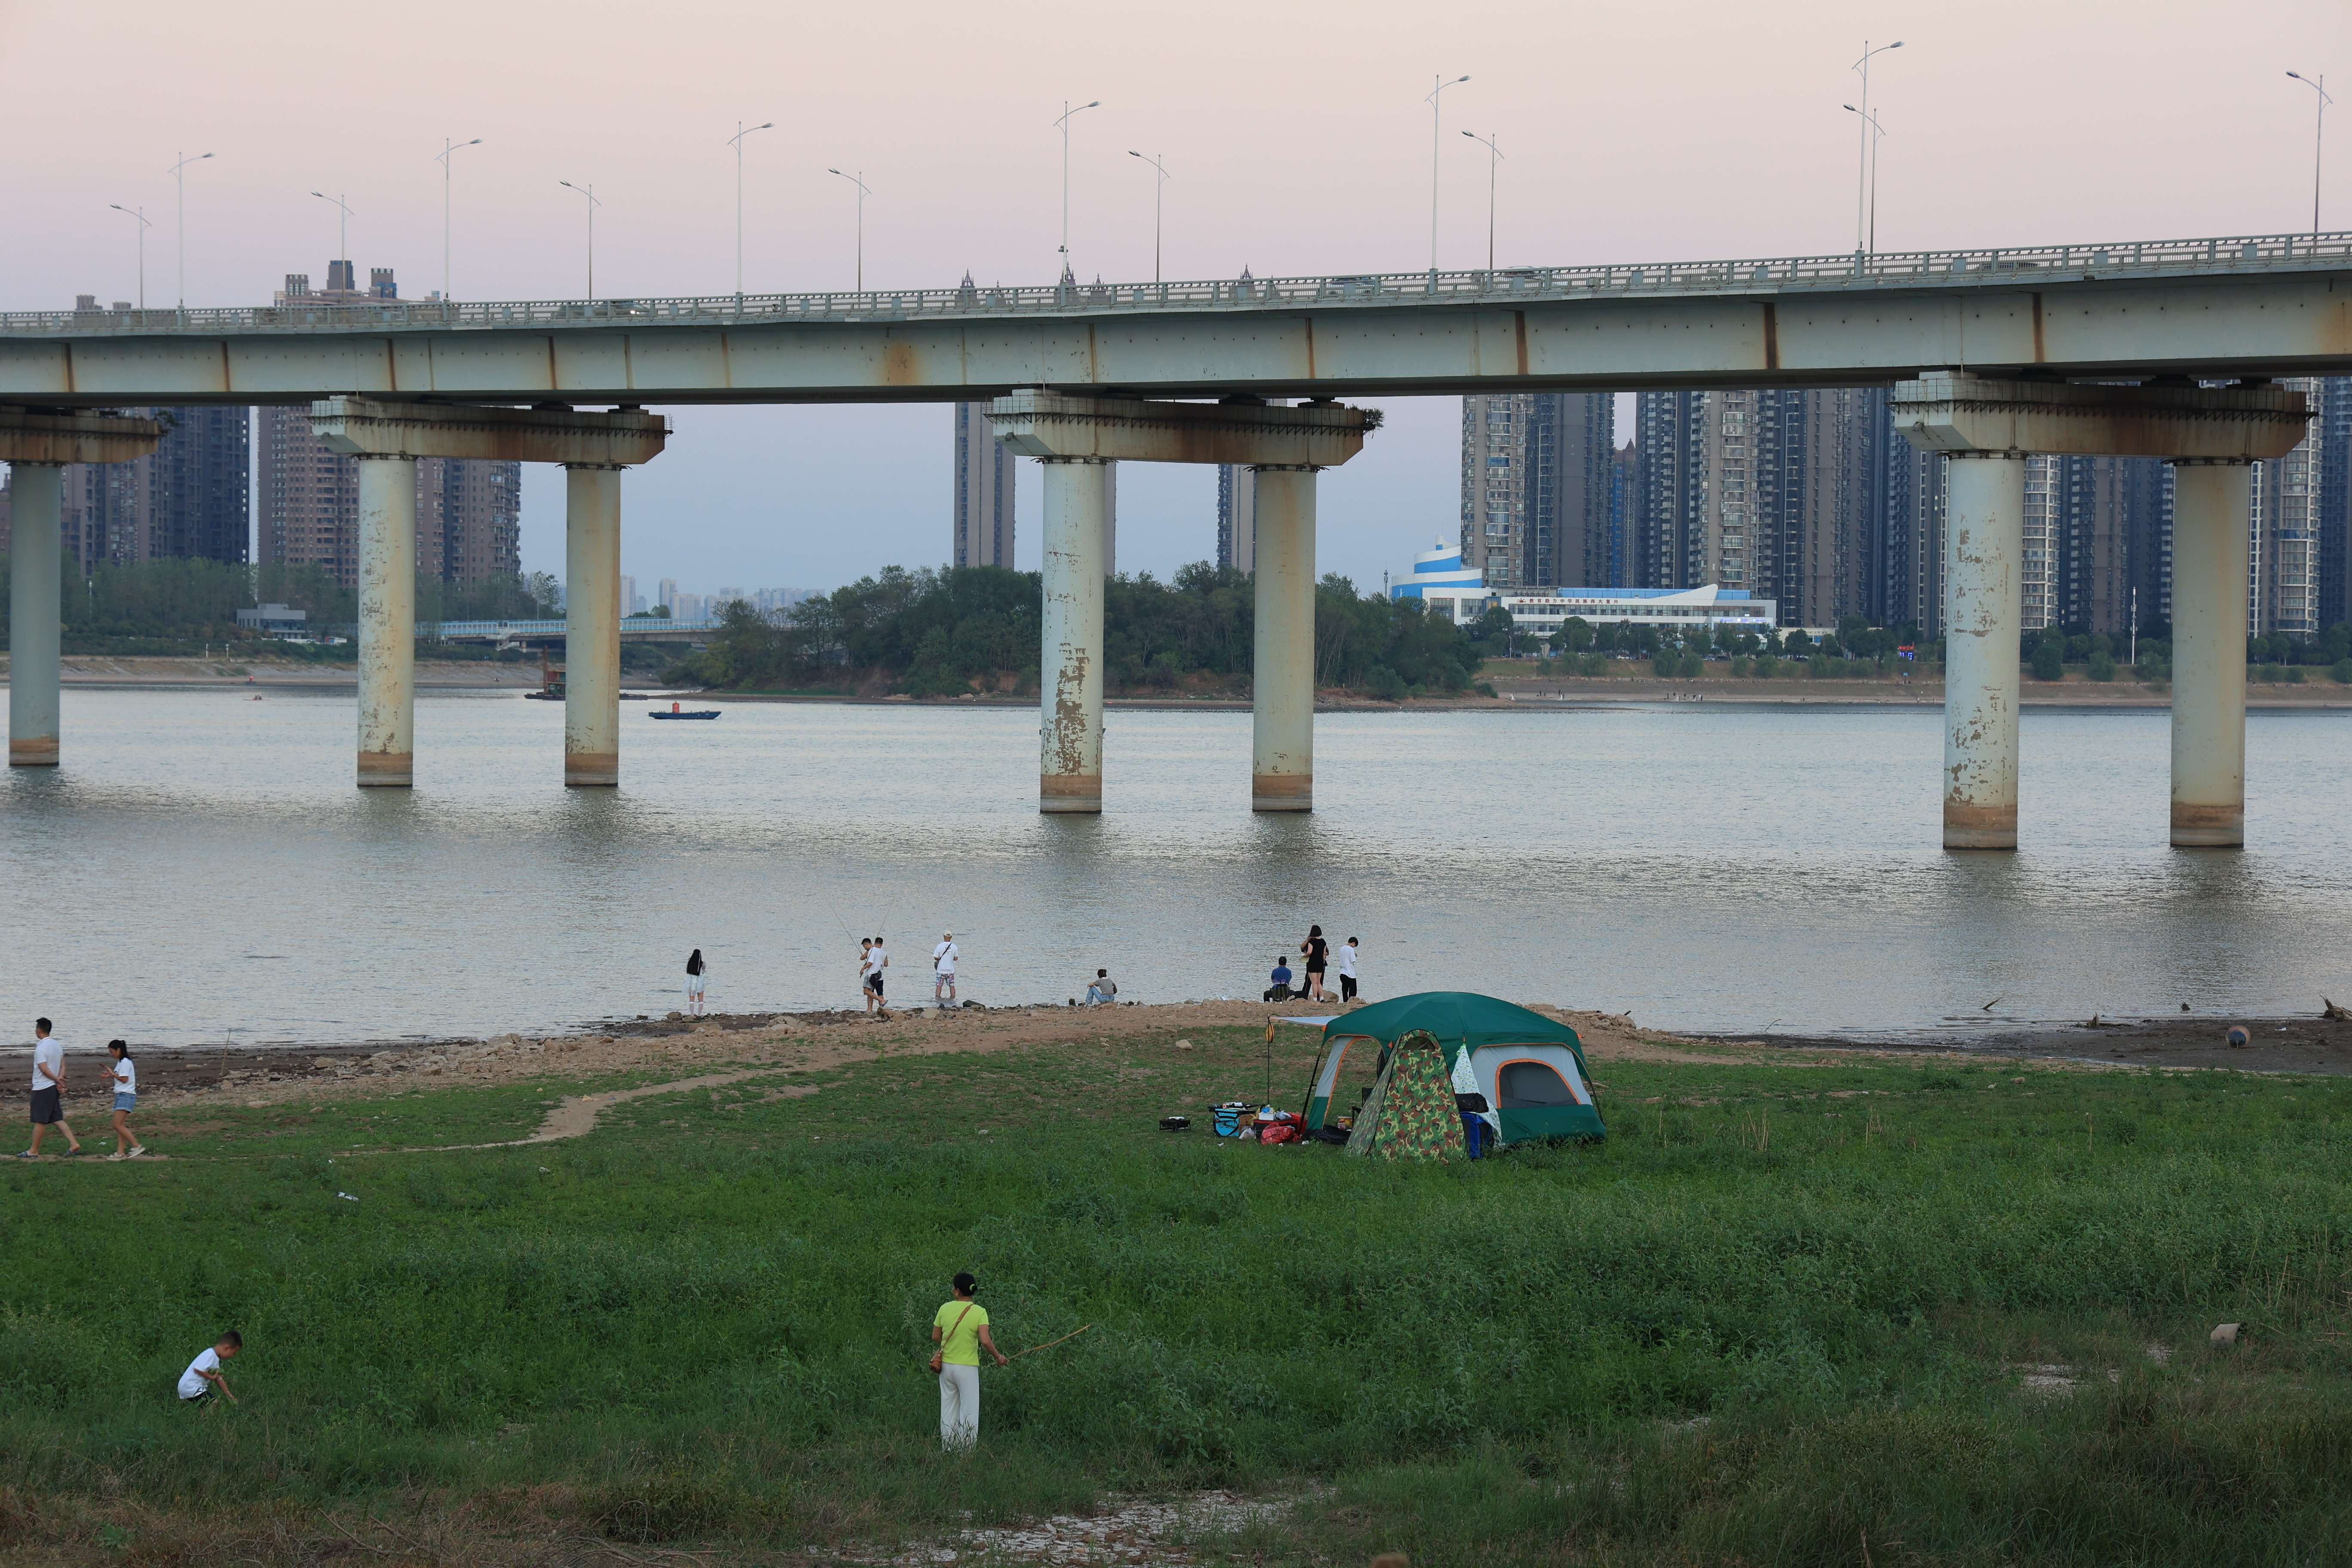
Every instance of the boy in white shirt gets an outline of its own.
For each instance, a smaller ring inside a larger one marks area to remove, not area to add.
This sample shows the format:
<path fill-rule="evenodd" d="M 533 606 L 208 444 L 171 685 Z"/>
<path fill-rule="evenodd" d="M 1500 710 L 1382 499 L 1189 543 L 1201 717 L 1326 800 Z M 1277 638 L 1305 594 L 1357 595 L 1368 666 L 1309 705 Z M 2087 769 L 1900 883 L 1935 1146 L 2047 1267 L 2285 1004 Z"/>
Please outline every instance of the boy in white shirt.
<path fill-rule="evenodd" d="M 214 1345 L 199 1352 L 184 1373 L 177 1384 L 178 1395 L 184 1403 L 192 1406 L 208 1403 L 215 1392 L 236 1403 L 236 1397 L 219 1371 L 222 1362 L 237 1354 L 242 1345 L 241 1335 L 233 1329 L 220 1336 Z"/>
<path fill-rule="evenodd" d="M 878 1012 L 887 1016 L 888 1012 L 884 994 L 886 970 L 889 963 L 884 938 L 877 935 L 866 954 L 865 997 L 868 1016 Z"/>
<path fill-rule="evenodd" d="M 960 952 L 950 931 L 942 932 L 942 940 L 934 949 L 935 985 L 935 1001 L 952 1005 L 956 1003 L 956 967 Z"/>
<path fill-rule="evenodd" d="M 61 1097 L 63 1079 L 63 1044 L 51 1032 L 51 1020 L 44 1017 L 36 1019 L 36 1037 L 32 1063 L 30 1117 L 33 1127 L 31 1147 L 17 1157 L 27 1160 L 37 1157 L 46 1132 L 52 1124 L 61 1128 L 68 1142 L 68 1154 L 79 1154 L 80 1143 L 63 1113 Z"/>
<path fill-rule="evenodd" d="M 1351 936 L 1334 954 L 1341 989 L 1340 999 L 1343 1006 L 1354 1001 L 1357 996 L 1358 981 L 1357 963 L 1359 942 L 1357 938 Z"/>

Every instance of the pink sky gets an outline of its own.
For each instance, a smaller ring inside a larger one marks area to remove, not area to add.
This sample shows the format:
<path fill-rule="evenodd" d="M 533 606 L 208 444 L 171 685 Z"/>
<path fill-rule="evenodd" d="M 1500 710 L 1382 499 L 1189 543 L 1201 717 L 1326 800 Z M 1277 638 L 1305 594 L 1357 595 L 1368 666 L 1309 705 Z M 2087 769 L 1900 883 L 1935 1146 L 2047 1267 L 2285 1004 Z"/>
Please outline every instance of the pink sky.
<path fill-rule="evenodd" d="M 2338 0 L 2221 4 L 1990 0 L 1932 8 L 1843 4 L 1268 3 L 827 5 L 416 0 L 396 8 L 252 3 L 72 5 L 0 0 L 0 193 L 9 215 L 0 304 L 27 309 L 134 293 L 134 223 L 107 205 L 146 205 L 148 300 L 173 297 L 173 157 L 215 152 L 188 175 L 187 293 L 192 305 L 263 301 L 289 270 L 323 279 L 338 215 L 310 190 L 349 196 L 352 260 L 396 268 L 404 295 L 440 286 L 442 138 L 485 138 L 457 155 L 455 291 L 463 299 L 572 296 L 584 287 L 583 202 L 557 181 L 596 184 L 599 294 L 725 293 L 734 287 L 734 123 L 776 121 L 747 144 L 746 288 L 847 288 L 854 193 L 827 166 L 865 170 L 868 286 L 1051 280 L 1058 239 L 1061 101 L 1104 100 L 1073 124 L 1072 253 L 1081 276 L 1150 276 L 1152 175 L 1128 150 L 1166 153 L 1167 272 L 1173 277 L 1408 269 L 1428 265 L 1432 76 L 1473 76 L 1445 95 L 1440 264 L 1484 263 L 1486 155 L 1461 130 L 1500 136 L 1499 259 L 1506 264 L 1843 251 L 1853 247 L 1857 79 L 1848 68 L 1866 36 L 1906 44 L 1874 63 L 1873 98 L 1885 123 L 1876 237 L 1881 248 L 2281 231 L 2310 224 L 2313 94 L 2283 72 L 2352 71 L 2352 13 Z M 698 586 L 832 584 L 889 562 L 936 562 L 947 550 L 948 418 L 940 409 L 681 410 L 672 452 L 630 481 L 626 567 Z M 1366 455 L 1324 479 L 1323 563 L 1371 584 L 1455 522 L 1455 402 L 1402 400 Z M 1213 481 L 1202 472 L 1128 469 L 1121 502 L 1121 564 L 1165 570 L 1213 551 Z M 561 561 L 560 484 L 535 473 L 527 486 L 526 555 L 534 566 Z M 1024 564 L 1036 552 L 1034 470 L 1024 474 Z"/>

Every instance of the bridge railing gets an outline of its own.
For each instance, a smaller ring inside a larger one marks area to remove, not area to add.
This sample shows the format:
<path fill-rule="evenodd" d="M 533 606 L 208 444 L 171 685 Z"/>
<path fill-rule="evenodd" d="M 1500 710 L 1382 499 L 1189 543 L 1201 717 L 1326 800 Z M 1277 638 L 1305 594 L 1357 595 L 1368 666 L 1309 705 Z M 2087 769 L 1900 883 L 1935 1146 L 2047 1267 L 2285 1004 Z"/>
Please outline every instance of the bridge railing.
<path fill-rule="evenodd" d="M 568 622 L 557 619 L 475 620 L 415 624 L 415 636 L 421 640 L 448 640 L 504 637 L 538 638 L 563 636 Z M 619 626 L 624 635 L 656 636 L 670 633 L 701 633 L 719 630 L 725 622 L 712 617 L 679 618 L 623 618 Z M 348 626 L 337 629 L 347 635 L 355 634 L 355 626 Z"/>
<path fill-rule="evenodd" d="M 1370 307 L 1443 301 L 1474 303 L 1620 295 L 1673 295 L 1936 286 L 2013 286 L 2038 279 L 2311 270 L 2352 268 L 2352 231 L 2073 245 L 1847 254 L 1808 257 L 1118 284 L 1085 284 L 501 302 L 379 301 L 170 310 L 102 310 L 0 312 L 0 335 L 401 331 L 887 321 L 1013 316 L 1087 316 L 1134 311 Z"/>

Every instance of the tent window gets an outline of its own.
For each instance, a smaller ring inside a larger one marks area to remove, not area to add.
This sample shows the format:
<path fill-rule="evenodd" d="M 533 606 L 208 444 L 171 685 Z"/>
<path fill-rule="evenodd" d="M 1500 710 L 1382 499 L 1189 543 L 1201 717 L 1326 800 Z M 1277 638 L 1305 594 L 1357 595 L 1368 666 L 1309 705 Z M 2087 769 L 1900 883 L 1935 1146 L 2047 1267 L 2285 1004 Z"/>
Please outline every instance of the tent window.
<path fill-rule="evenodd" d="M 1500 1110 L 1533 1110 L 1571 1107 L 1580 1103 L 1557 1069 L 1541 1061 L 1523 1060 L 1504 1064 L 1498 1075 Z"/>

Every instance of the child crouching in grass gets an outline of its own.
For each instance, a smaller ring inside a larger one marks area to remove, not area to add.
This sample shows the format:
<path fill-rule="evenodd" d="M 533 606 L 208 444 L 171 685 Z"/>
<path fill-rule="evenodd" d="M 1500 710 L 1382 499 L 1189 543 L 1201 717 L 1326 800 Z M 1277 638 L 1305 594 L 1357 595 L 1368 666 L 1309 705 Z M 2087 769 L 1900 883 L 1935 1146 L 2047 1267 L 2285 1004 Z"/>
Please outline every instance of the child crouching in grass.
<path fill-rule="evenodd" d="M 219 1371 L 223 1361 L 235 1356 L 242 1349 L 241 1334 L 233 1330 L 222 1334 L 214 1345 L 199 1352 L 184 1373 L 178 1384 L 178 1394 L 184 1405 L 191 1407 L 210 1404 L 215 1392 L 234 1403 L 236 1399 Z"/>

